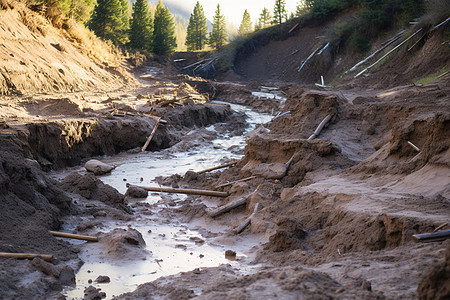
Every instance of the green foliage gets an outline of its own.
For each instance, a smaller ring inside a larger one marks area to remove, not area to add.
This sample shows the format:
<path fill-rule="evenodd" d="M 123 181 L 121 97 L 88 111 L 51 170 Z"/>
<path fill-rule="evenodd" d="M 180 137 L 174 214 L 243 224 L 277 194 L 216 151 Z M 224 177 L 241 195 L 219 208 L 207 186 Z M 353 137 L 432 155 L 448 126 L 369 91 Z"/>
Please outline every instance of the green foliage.
<path fill-rule="evenodd" d="M 252 32 L 253 31 L 251 19 L 250 15 L 246 9 L 244 12 L 242 21 L 241 22 L 239 29 L 239 34 L 242 36 L 244 36 Z"/>
<path fill-rule="evenodd" d="M 126 41 L 126 32 L 128 28 L 128 12 L 125 7 L 124 2 L 126 0 L 98 0 L 93 13 L 89 27 L 94 31 L 96 35 L 104 39 L 108 39 L 117 44 L 124 44 Z"/>
<path fill-rule="evenodd" d="M 206 24 L 206 18 L 202 7 L 198 1 L 194 8 L 193 12 L 190 16 L 189 22 L 187 30 L 187 35 L 185 43 L 189 51 L 196 50 L 202 50 L 207 42 L 207 36 L 208 28 Z"/>
<path fill-rule="evenodd" d="M 297 6 L 296 7 L 295 17 L 300 17 L 308 13 L 309 9 L 310 8 L 306 2 L 306 0 L 300 0 Z"/>
<path fill-rule="evenodd" d="M 151 42 L 153 30 L 153 22 L 148 5 L 147 0 L 137 0 L 133 5 L 129 39 L 129 44 L 132 49 L 140 50 L 148 53 L 151 49 Z"/>
<path fill-rule="evenodd" d="M 156 8 L 154 19 L 154 23 L 153 44 L 153 52 L 158 55 L 167 55 L 171 53 L 176 49 L 177 45 L 175 35 L 175 27 L 173 18 L 170 12 L 167 7 L 163 6 L 162 1 L 160 0 Z"/>
<path fill-rule="evenodd" d="M 351 45 L 359 52 L 363 53 L 369 51 L 371 47 L 370 44 L 369 40 L 365 37 L 361 35 L 358 31 L 353 31 L 349 39 Z"/>
<path fill-rule="evenodd" d="M 334 16 L 335 15 L 343 8 L 344 8 L 344 4 L 342 1 L 336 0 L 306 0 L 307 5 L 311 7 L 311 13 L 313 17 L 321 21 L 323 21 L 330 17 Z"/>
<path fill-rule="evenodd" d="M 211 33 L 209 38 L 209 42 L 210 46 L 218 50 L 220 49 L 224 46 L 227 39 L 226 24 L 225 18 L 221 13 L 220 9 L 220 5 L 218 3 L 214 18 L 213 19 L 213 25 Z"/>
<path fill-rule="evenodd" d="M 285 0 L 276 0 L 275 3 L 274 7 L 273 24 L 281 24 L 287 21 L 287 13 L 285 7 Z"/>
<path fill-rule="evenodd" d="M 255 25 L 255 30 L 260 30 L 268 27 L 271 25 L 271 21 L 272 17 L 269 10 L 266 8 L 264 8 L 260 15 L 260 16 L 256 24 Z"/>

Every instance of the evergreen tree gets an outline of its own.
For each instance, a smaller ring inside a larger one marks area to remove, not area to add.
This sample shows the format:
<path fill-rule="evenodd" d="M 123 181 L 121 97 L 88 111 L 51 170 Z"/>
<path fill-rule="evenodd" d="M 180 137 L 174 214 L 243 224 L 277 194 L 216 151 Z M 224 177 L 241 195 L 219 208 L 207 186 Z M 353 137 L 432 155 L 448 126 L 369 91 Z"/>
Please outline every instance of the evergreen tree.
<path fill-rule="evenodd" d="M 173 17 L 167 7 L 163 6 L 162 1 L 160 0 L 156 8 L 154 19 L 154 23 L 153 44 L 153 52 L 158 55 L 166 55 L 172 53 L 176 49 L 177 45 L 175 35 L 175 27 Z"/>
<path fill-rule="evenodd" d="M 185 43 L 189 51 L 190 50 L 202 50 L 206 44 L 207 38 L 206 40 L 208 29 L 206 22 L 206 18 L 202 7 L 198 1 L 194 8 L 193 12 L 190 16 L 187 32 L 186 42 Z"/>
<path fill-rule="evenodd" d="M 133 9 L 130 29 L 129 42 L 130 46 L 134 49 L 147 51 L 151 51 L 151 41 L 153 29 L 153 22 L 148 5 L 147 0 L 137 0 L 133 5 Z"/>
<path fill-rule="evenodd" d="M 218 50 L 222 48 L 224 46 L 227 39 L 226 23 L 225 18 L 221 13 L 220 9 L 220 5 L 218 3 L 214 18 L 213 19 L 213 23 L 212 30 L 210 35 L 209 42 L 210 46 Z"/>
<path fill-rule="evenodd" d="M 244 36 L 252 32 L 252 24 L 250 15 L 246 9 L 244 12 L 242 21 L 239 28 L 239 34 L 242 36 Z"/>
<path fill-rule="evenodd" d="M 274 10 L 273 23 L 276 24 L 281 24 L 287 20 L 287 13 L 285 7 L 285 0 L 276 0 L 275 3 Z"/>
<path fill-rule="evenodd" d="M 299 17 L 307 13 L 309 7 L 305 0 L 300 0 L 298 5 L 296 7 L 295 17 Z"/>
<path fill-rule="evenodd" d="M 260 16 L 255 26 L 255 30 L 258 30 L 263 29 L 269 26 L 270 26 L 272 17 L 271 16 L 269 10 L 266 8 L 264 8 L 260 15 Z"/>
<path fill-rule="evenodd" d="M 104 39 L 109 39 L 116 43 L 124 43 L 125 39 L 125 33 L 127 28 L 127 24 L 125 23 L 124 10 L 121 0 L 98 0 L 96 5 L 94 11 L 89 27 L 94 31 L 96 35 Z"/>

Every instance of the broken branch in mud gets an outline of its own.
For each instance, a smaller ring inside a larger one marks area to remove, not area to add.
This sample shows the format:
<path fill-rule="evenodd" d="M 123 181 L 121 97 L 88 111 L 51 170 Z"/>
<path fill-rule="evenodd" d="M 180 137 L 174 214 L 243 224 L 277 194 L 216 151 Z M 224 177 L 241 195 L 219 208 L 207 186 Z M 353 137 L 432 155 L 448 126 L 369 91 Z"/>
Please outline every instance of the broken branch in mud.
<path fill-rule="evenodd" d="M 144 145 L 141 150 L 143 152 L 145 151 L 153 137 L 156 132 L 156 130 L 158 126 L 161 119 L 161 118 L 158 117 L 156 120 L 156 123 L 149 137 Z"/>
<path fill-rule="evenodd" d="M 421 148 L 419 148 L 411 142 L 410 141 L 406 142 L 414 149 L 418 152 L 422 151 L 419 149 Z"/>
<path fill-rule="evenodd" d="M 24 253 L 12 253 L 0 252 L 0 257 L 7 258 L 27 259 L 33 259 L 37 257 L 38 257 L 46 261 L 50 261 L 53 260 L 53 255 L 40 254 Z"/>
<path fill-rule="evenodd" d="M 279 114 L 272 119 L 271 121 L 273 121 L 283 116 L 287 115 L 291 113 L 291 111 L 289 111 Z"/>
<path fill-rule="evenodd" d="M 67 233 L 53 231 L 49 231 L 53 236 L 67 238 L 82 240 L 93 242 L 98 242 L 98 237 L 83 235 Z"/>
<path fill-rule="evenodd" d="M 307 140 L 311 140 L 317 137 L 325 126 L 329 121 L 332 117 L 332 114 L 328 115 L 327 115 L 322 121 L 314 132 Z"/>
<path fill-rule="evenodd" d="M 211 211 L 210 214 L 211 217 L 215 217 L 219 215 L 227 212 L 233 209 L 242 205 L 246 204 L 247 200 L 247 198 L 242 198 L 228 204 L 221 206 Z"/>
<path fill-rule="evenodd" d="M 395 47 L 371 65 L 353 77 L 356 78 L 358 77 L 376 65 L 386 57 L 396 50 L 401 46 L 407 42 L 409 40 L 420 32 L 421 32 L 423 28 L 422 28 L 418 30 L 413 34 L 411 35 L 401 43 Z"/>
<path fill-rule="evenodd" d="M 226 197 L 229 195 L 227 192 L 223 192 L 207 190 L 188 189 L 174 188 L 153 187 L 149 187 L 135 186 L 148 191 L 156 192 L 177 193 L 183 194 L 198 195 L 210 196 L 221 197 Z"/>
<path fill-rule="evenodd" d="M 243 182 L 256 178 L 256 176 L 252 176 L 238 180 L 230 182 L 216 186 L 216 188 L 222 188 L 227 186 L 232 185 L 236 183 Z"/>
<path fill-rule="evenodd" d="M 298 69 L 298 72 L 302 71 L 301 70 L 310 59 L 314 56 L 316 52 L 320 50 L 320 47 L 318 48 L 311 53 L 311 54 L 303 63 Z"/>
<path fill-rule="evenodd" d="M 236 164 L 239 162 L 237 161 L 233 161 L 235 162 L 232 162 L 221 165 L 207 169 L 198 172 L 196 173 L 201 174 L 205 173 L 219 169 L 225 168 Z"/>
<path fill-rule="evenodd" d="M 442 224 L 436 228 L 433 232 L 434 233 L 440 231 L 440 230 L 445 228 L 448 224 L 449 223 L 446 223 Z"/>
<path fill-rule="evenodd" d="M 442 230 L 444 231 L 440 231 L 433 233 L 416 234 L 412 235 L 413 239 L 417 242 L 438 242 L 443 241 L 447 239 L 450 239 L 450 230 Z"/>
<path fill-rule="evenodd" d="M 233 231 L 237 234 L 238 234 L 242 232 L 251 222 L 252 217 L 253 218 L 257 211 L 259 204 L 260 203 L 256 203 L 255 207 L 251 215 L 239 226 Z"/>
<path fill-rule="evenodd" d="M 184 132 L 184 136 L 188 135 L 191 131 L 195 129 L 195 127 L 194 127 L 190 129 L 185 133 Z"/>

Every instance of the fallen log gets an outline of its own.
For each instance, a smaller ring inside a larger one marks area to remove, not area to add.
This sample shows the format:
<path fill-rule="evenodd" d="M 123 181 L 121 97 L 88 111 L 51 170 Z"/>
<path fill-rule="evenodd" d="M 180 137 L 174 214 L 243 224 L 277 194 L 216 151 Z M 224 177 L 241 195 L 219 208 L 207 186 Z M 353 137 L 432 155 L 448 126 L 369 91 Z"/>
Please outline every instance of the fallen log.
<path fill-rule="evenodd" d="M 311 54 L 303 63 L 298 69 L 298 72 L 302 71 L 301 70 L 310 59 L 314 56 L 316 52 L 320 50 L 320 47 L 318 48 L 314 51 Z"/>
<path fill-rule="evenodd" d="M 201 195 L 219 197 L 226 197 L 229 195 L 227 192 L 223 192 L 207 190 L 190 189 L 174 188 L 153 187 L 149 187 L 135 186 L 148 191 L 156 192 L 177 193 L 184 194 L 197 195 Z"/>
<path fill-rule="evenodd" d="M 320 55 L 329 47 L 330 43 L 329 42 L 319 51 L 318 55 Z"/>
<path fill-rule="evenodd" d="M 256 178 L 256 176 L 252 176 L 238 180 L 230 182 L 216 186 L 217 190 L 219 188 L 222 188 L 236 183 L 243 182 Z"/>
<path fill-rule="evenodd" d="M 443 25 L 445 25 L 449 20 L 450 22 L 450 17 L 448 17 L 448 18 L 439 24 L 432 28 L 434 29 L 430 30 L 433 31 L 442 26 Z"/>
<path fill-rule="evenodd" d="M 0 257 L 7 258 L 27 259 L 33 259 L 37 257 L 38 257 L 46 261 L 50 261 L 53 260 L 53 255 L 40 254 L 26 253 L 12 253 L 0 252 Z"/>
<path fill-rule="evenodd" d="M 92 236 L 83 235 L 67 233 L 53 231 L 49 231 L 53 236 L 67 238 L 82 240 L 93 242 L 98 242 L 98 237 Z"/>
<path fill-rule="evenodd" d="M 332 117 L 332 114 L 330 114 L 325 117 L 319 125 L 314 132 L 307 140 L 311 140 L 315 138 L 319 135 L 323 128 L 329 121 Z"/>
<path fill-rule="evenodd" d="M 253 218 L 257 211 L 259 204 L 260 203 L 256 203 L 254 210 L 252 213 L 241 225 L 234 229 L 235 234 L 239 234 L 240 233 L 251 223 L 251 219 Z"/>
<path fill-rule="evenodd" d="M 409 40 L 420 32 L 421 32 L 423 28 L 422 28 L 418 30 L 413 34 L 411 35 L 401 43 L 395 47 L 371 65 L 353 77 L 356 78 L 358 77 L 376 65 L 386 57 L 396 50 L 401 46 L 407 42 Z"/>
<path fill-rule="evenodd" d="M 198 172 L 196 173 L 201 174 L 205 173 L 219 169 L 225 168 L 236 164 L 239 162 L 237 161 L 233 161 L 235 162 L 232 162 L 221 165 L 207 169 Z"/>
<path fill-rule="evenodd" d="M 141 150 L 141 152 L 144 152 L 148 146 L 153 137 L 156 132 L 156 130 L 159 124 L 160 120 L 160 118 L 158 117 L 155 125 L 149 137 L 144 145 Z"/>
<path fill-rule="evenodd" d="M 438 242 L 443 241 L 447 239 L 450 239 L 450 230 L 442 230 L 444 231 L 440 231 L 433 233 L 416 234 L 412 235 L 413 239 L 417 242 Z"/>
<path fill-rule="evenodd" d="M 244 198 L 237 200 L 230 203 L 219 207 L 211 211 L 210 214 L 211 217 L 215 217 L 219 215 L 227 212 L 235 208 L 246 204 L 247 200 L 248 197 Z"/>

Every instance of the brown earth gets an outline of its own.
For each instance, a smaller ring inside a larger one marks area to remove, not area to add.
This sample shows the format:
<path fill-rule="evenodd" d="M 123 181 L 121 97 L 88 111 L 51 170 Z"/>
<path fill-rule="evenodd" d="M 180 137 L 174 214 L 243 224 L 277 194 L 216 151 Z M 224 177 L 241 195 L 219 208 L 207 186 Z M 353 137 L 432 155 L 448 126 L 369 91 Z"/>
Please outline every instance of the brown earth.
<path fill-rule="evenodd" d="M 244 116 L 232 112 L 228 106 L 208 103 L 212 98 L 251 106 L 260 111 L 290 112 L 249 134 L 244 157 L 236 166 L 218 172 L 199 174 L 194 172 L 159 179 L 160 183 L 180 187 L 214 188 L 218 185 L 253 175 L 253 179 L 221 188 L 231 194 L 224 200 L 190 196 L 177 207 L 169 205 L 159 213 L 161 220 L 177 219 L 187 223 L 201 221 L 206 225 L 198 230 L 206 241 L 231 245 L 236 240 L 258 238 L 260 243 L 244 252 L 250 257 L 242 264 L 254 263 L 255 271 L 242 275 L 241 270 L 225 265 L 168 276 L 140 286 L 135 292 L 122 295 L 116 299 L 187 298 L 210 299 L 304 298 L 311 299 L 445 299 L 450 297 L 448 275 L 450 246 L 443 242 L 424 244 L 412 242 L 412 234 L 430 232 L 450 220 L 450 107 L 448 74 L 427 85 L 410 85 L 413 79 L 436 73 L 448 64 L 449 53 L 445 43 L 445 28 L 433 33 L 409 55 L 400 52 L 369 75 L 356 80 L 346 77 L 342 86 L 319 90 L 298 84 L 315 82 L 322 73 L 329 82 L 360 58 L 347 59 L 344 63 L 329 53 L 330 61 L 307 66 L 309 76 L 299 81 L 296 68 L 311 52 L 322 29 L 304 28 L 287 40 L 270 43 L 244 61 L 238 61 L 235 66 L 253 82 L 217 82 L 181 75 L 170 74 L 171 66 L 149 65 L 135 72 L 135 79 L 112 60 L 113 69 L 94 57 L 90 57 L 40 16 L 17 4 L 0 9 L 2 37 L 6 44 L 0 51 L 1 92 L 0 107 L 0 252 L 29 252 L 55 255 L 53 261 L 0 259 L 0 297 L 5 299 L 62 298 L 61 289 L 74 284 L 74 273 L 82 264 L 77 255 L 81 247 L 57 239 L 47 231 L 60 229 L 62 217 L 69 216 L 76 222 L 80 216 L 91 216 L 91 220 L 77 223 L 77 232 L 96 233 L 108 258 L 128 253 L 140 258 L 147 256 L 140 233 L 132 228 L 105 233 L 101 231 L 102 221 L 118 219 L 134 222 L 134 213 L 152 213 L 151 208 L 137 202 L 128 206 L 124 196 L 92 175 L 84 173 L 69 176 L 59 183 L 51 179 L 49 171 L 79 165 L 93 156 L 113 155 L 122 151 L 139 151 L 159 117 L 168 122 L 160 125 L 147 151 L 172 147 L 173 151 L 187 151 L 191 145 L 206 143 L 215 136 L 208 134 L 183 135 L 191 128 L 226 122 L 217 126 L 217 134 L 228 131 L 240 134 L 245 126 Z M 285 103 L 254 97 L 250 92 L 259 89 L 262 83 L 276 86 L 288 96 Z M 208 216 L 209 208 L 247 196 L 247 205 L 213 219 Z M 249 227 L 238 236 L 229 233 L 253 211 L 258 202 L 259 208 Z M 317 139 L 306 140 L 329 113 L 333 117 Z M 229 227 L 229 232 L 212 232 L 207 228 L 217 225 Z M 86 299 L 102 296 L 93 286 L 87 292 Z M 412 142 L 420 151 L 415 150 L 408 142 Z M 134 85 L 117 89 L 127 83 Z"/>

